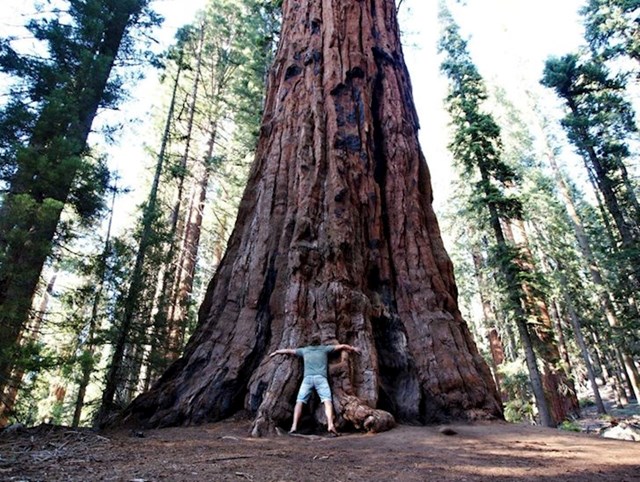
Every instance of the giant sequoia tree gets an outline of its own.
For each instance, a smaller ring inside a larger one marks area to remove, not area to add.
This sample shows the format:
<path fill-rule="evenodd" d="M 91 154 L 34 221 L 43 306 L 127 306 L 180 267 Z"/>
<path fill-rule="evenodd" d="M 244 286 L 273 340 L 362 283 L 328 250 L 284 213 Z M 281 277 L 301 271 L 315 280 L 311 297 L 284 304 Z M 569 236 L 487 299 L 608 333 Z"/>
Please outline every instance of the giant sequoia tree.
<path fill-rule="evenodd" d="M 263 435 L 290 419 L 301 372 L 299 360 L 268 358 L 273 349 L 309 344 L 315 336 L 323 343 L 348 343 L 361 348 L 362 356 L 332 360 L 330 371 L 338 426 L 352 425 L 370 430 L 385 430 L 396 420 L 425 423 L 450 418 L 501 417 L 501 408 L 489 370 L 478 352 L 458 309 L 451 262 L 445 251 L 431 203 L 432 196 L 429 173 L 417 141 L 418 122 L 401 48 L 393 0 L 284 0 L 282 38 L 269 79 L 267 98 L 256 158 L 228 248 L 201 306 L 198 326 L 183 354 L 151 389 L 129 406 L 126 415 L 153 427 L 218 420 L 245 408 L 255 417 L 253 435 Z"/>

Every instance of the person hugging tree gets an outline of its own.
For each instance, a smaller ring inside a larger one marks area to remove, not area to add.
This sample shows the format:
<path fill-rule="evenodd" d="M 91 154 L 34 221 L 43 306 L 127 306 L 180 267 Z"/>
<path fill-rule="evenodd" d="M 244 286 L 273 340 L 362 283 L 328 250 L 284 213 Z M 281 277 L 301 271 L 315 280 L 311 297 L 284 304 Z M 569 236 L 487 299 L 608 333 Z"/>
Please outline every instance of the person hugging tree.
<path fill-rule="evenodd" d="M 350 352 L 360 353 L 359 349 L 347 344 L 340 344 L 336 345 L 315 345 L 302 347 L 294 349 L 279 349 L 270 354 L 270 358 L 279 355 L 293 355 L 302 357 L 304 366 L 303 379 L 297 396 L 290 434 L 296 434 L 297 426 L 302 413 L 303 405 L 307 403 L 314 388 L 324 406 L 327 422 L 327 429 L 330 434 L 338 437 L 338 433 L 334 425 L 333 414 L 332 396 L 328 380 L 328 355 L 332 352 L 344 350 Z"/>

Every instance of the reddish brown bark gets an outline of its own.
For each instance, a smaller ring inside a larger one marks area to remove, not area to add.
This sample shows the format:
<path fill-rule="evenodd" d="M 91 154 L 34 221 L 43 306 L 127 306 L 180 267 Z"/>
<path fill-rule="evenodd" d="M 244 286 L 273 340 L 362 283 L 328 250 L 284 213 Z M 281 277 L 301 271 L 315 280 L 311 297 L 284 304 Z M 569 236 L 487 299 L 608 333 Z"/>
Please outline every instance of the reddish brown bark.
<path fill-rule="evenodd" d="M 523 282 L 522 287 L 529 313 L 536 321 L 531 330 L 535 347 L 543 366 L 543 384 L 546 398 L 555 424 L 559 424 L 563 421 L 579 415 L 580 410 L 575 388 L 573 381 L 565 370 L 558 341 L 554 333 L 554 327 L 544 295 L 528 283 Z M 522 254 L 519 263 L 524 272 L 535 273 L 536 269 L 527 234 L 524 224 L 521 220 L 516 220 L 512 225 L 508 225 L 506 231 L 512 243 L 518 246 Z M 516 240 L 513 231 L 514 226 L 519 234 L 520 241 Z"/>
<path fill-rule="evenodd" d="M 233 235 L 201 307 L 199 325 L 180 360 L 173 364 L 151 391 L 138 398 L 125 414 L 155 426 L 217 420 L 245 408 L 255 417 L 253 435 L 264 435 L 290 419 L 302 368 L 296 358 L 268 358 L 274 349 L 308 344 L 315 335 L 324 343 L 345 342 L 360 348 L 363 354 L 333 361 L 330 370 L 338 426 L 352 425 L 374 431 L 388 429 L 395 420 L 426 423 L 453 418 L 500 417 L 501 407 L 491 376 L 458 310 L 452 266 L 444 248 L 431 203 L 430 177 L 417 140 L 418 122 L 411 95 L 410 81 L 402 57 L 394 1 L 292 0 L 284 1 L 282 39 L 270 77 L 260 141 Z"/>
<path fill-rule="evenodd" d="M 202 228 L 203 214 L 210 174 L 210 167 L 203 163 L 200 170 L 199 181 L 194 185 L 186 218 L 183 238 L 175 276 L 172 301 L 167 318 L 168 329 L 165 350 L 166 357 L 172 361 L 178 358 L 183 344 L 185 327 L 187 320 L 190 297 L 192 292 Z M 215 130 L 209 142 L 209 150 L 207 159 L 211 157 L 215 140 Z"/>
<path fill-rule="evenodd" d="M 504 361 L 504 351 L 501 339 L 496 327 L 496 317 L 486 292 L 489 286 L 486 281 L 483 271 L 483 262 L 482 255 L 476 247 L 472 247 L 472 252 L 471 254 L 474 267 L 474 274 L 483 313 L 483 319 L 485 326 L 489 331 L 488 338 L 491 355 L 490 364 L 497 390 L 502 394 L 500 375 L 498 368 Z"/>

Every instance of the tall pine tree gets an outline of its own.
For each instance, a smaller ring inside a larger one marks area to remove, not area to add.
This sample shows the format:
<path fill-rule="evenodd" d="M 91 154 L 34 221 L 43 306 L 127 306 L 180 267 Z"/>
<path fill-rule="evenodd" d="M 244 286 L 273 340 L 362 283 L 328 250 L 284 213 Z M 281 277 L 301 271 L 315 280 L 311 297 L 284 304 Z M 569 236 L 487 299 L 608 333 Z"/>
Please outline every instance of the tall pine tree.
<path fill-rule="evenodd" d="M 522 228 L 523 210 L 522 200 L 515 194 L 521 181 L 513 166 L 505 161 L 500 129 L 493 117 L 484 110 L 483 105 L 488 96 L 484 82 L 468 52 L 467 45 L 459 33 L 459 29 L 448 10 L 443 6 L 440 13 L 443 26 L 440 50 L 446 54 L 441 67 L 451 82 L 447 104 L 454 128 L 454 137 L 450 145 L 454 158 L 468 183 L 473 182 L 469 192 L 470 210 L 475 211 L 480 225 L 484 227 L 493 247 L 489 262 L 496 267 L 506 303 L 505 310 L 509 312 L 518 330 L 542 424 L 553 427 L 572 414 L 578 408 L 575 394 L 564 395 L 561 387 L 568 386 L 567 376 L 559 365 L 559 356 L 544 295 L 536 286 L 536 271 L 526 237 L 526 231 Z M 542 377 L 538 366 L 538 357 L 542 362 L 544 370 Z"/>
<path fill-rule="evenodd" d="M 20 334 L 29 316 L 32 299 L 38 285 L 40 273 L 54 243 L 61 215 L 65 207 L 73 208 L 80 216 L 90 216 L 100 206 L 100 196 L 96 194 L 96 180 L 104 181 L 106 174 L 104 167 L 86 162 L 87 140 L 94 119 L 99 109 L 113 105 L 120 87 L 111 77 L 118 53 L 127 47 L 130 30 L 145 19 L 147 0 L 67 0 L 67 15 L 30 22 L 29 29 L 47 47 L 47 56 L 40 58 L 19 54 L 6 38 L 0 45 L 0 67 L 5 72 L 22 80 L 2 119 L 19 119 L 14 131 L 10 161 L 2 168 L 8 188 L 0 208 L 0 324 L 3 328 L 0 332 L 0 387 L 7 384 Z"/>

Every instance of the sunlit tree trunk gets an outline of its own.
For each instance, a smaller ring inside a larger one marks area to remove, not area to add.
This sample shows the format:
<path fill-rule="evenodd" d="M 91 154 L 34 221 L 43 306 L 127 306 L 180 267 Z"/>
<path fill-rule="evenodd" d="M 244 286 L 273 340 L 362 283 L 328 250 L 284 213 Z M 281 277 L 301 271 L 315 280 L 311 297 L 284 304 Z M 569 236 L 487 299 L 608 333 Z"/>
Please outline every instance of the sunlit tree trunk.
<path fill-rule="evenodd" d="M 600 390 L 598 386 L 589 351 L 582 332 L 582 324 L 577 314 L 571 299 L 566 292 L 563 292 L 565 304 L 567 308 L 568 316 L 574 335 L 576 341 L 580 349 L 581 355 L 587 371 L 587 375 L 593 392 L 596 406 L 598 413 L 605 414 L 606 410 L 600 394 Z"/>
<path fill-rule="evenodd" d="M 211 170 L 210 164 L 213 153 L 213 148 L 216 138 L 216 129 L 214 125 L 209 142 L 209 148 L 205 160 L 201 163 L 198 182 L 194 186 L 185 221 L 185 230 L 177 266 L 173 294 L 173 298 L 167 318 L 167 337 L 165 341 L 165 355 L 169 361 L 175 361 L 182 350 L 189 305 L 192 292 L 201 235 L 204 209 Z"/>
<path fill-rule="evenodd" d="M 504 352 L 500 336 L 496 327 L 496 317 L 487 292 L 487 281 L 484 272 L 484 265 L 483 256 L 476 247 L 472 247 L 472 257 L 474 268 L 474 275 L 482 309 L 483 315 L 483 320 L 488 333 L 489 346 L 491 353 L 491 367 L 495 382 L 499 393 L 501 392 L 500 374 L 498 368 L 504 361 Z"/>

